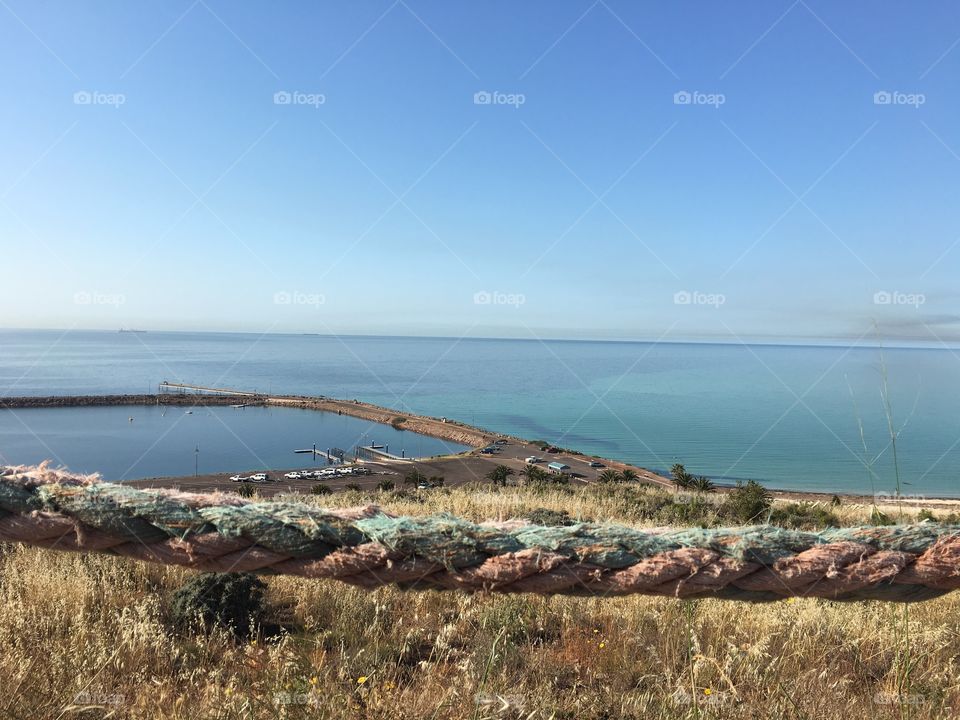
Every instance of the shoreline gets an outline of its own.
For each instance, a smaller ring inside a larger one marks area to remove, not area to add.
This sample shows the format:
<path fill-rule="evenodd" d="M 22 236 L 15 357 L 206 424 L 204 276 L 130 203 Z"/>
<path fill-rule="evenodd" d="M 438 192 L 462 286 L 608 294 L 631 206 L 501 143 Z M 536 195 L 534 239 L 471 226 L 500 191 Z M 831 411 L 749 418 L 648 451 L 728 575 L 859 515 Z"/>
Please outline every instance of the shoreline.
<path fill-rule="evenodd" d="M 198 388 L 193 391 L 165 392 L 145 394 L 67 395 L 23 396 L 0 398 L 0 409 L 40 409 L 47 408 L 162 405 L 175 406 L 225 406 L 236 405 L 288 407 L 346 415 L 468 446 L 472 449 L 451 457 L 484 460 L 491 464 L 502 459 L 498 456 L 485 456 L 479 451 L 499 440 L 506 440 L 518 454 L 544 455 L 545 463 L 552 459 L 573 463 L 576 471 L 581 471 L 580 465 L 596 460 L 604 464 L 603 470 L 634 470 L 641 481 L 671 490 L 677 490 L 671 478 L 621 460 L 584 454 L 572 449 L 563 449 L 552 458 L 542 453 L 537 445 L 524 438 L 491 431 L 451 419 L 405 413 L 364 401 L 339 399 L 322 396 L 290 395 L 270 395 L 227 389 L 204 392 Z M 906 495 L 899 497 L 889 493 L 871 495 L 860 492 L 832 492 L 817 490 L 787 490 L 766 488 L 775 499 L 788 501 L 830 503 L 834 496 L 853 504 L 914 507 L 932 506 L 960 509 L 960 498 L 930 495 Z M 192 478 L 178 477 L 140 479 L 131 482 L 184 481 Z M 729 493 L 735 486 L 717 485 L 716 491 L 721 494 Z M 297 469 L 292 459 L 290 468 L 269 468 L 273 472 Z M 230 473 L 209 473 L 208 477 L 218 477 Z M 587 484 L 591 479 L 580 476 L 579 480 Z M 411 463 L 412 458 L 397 463 Z"/>

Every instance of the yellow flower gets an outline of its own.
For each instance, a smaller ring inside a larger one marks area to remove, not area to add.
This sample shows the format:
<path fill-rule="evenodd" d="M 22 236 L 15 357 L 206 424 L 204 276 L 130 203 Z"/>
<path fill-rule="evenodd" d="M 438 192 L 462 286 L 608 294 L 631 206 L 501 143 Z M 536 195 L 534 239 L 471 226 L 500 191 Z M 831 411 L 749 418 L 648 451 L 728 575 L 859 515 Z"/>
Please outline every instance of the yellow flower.
<path fill-rule="evenodd" d="M 712 694 L 712 689 L 710 688 L 705 688 L 703 692 L 705 693 L 703 694 L 708 696 Z"/>
<path fill-rule="evenodd" d="M 388 690 L 389 689 L 394 689 L 396 686 L 397 685 L 393 682 L 388 682 L 386 686 Z"/>
<path fill-rule="evenodd" d="M 316 685 L 318 682 L 318 678 L 314 676 L 309 679 L 309 683 L 312 685 Z"/>
<path fill-rule="evenodd" d="M 796 597 L 788 597 L 786 601 L 787 604 L 791 604 L 796 602 Z"/>
<path fill-rule="evenodd" d="M 225 694 L 228 695 L 228 696 L 233 694 L 233 688 L 231 687 L 227 687 L 225 690 Z"/>
<path fill-rule="evenodd" d="M 599 648 L 602 649 L 605 647 L 605 641 L 604 643 L 603 641 L 599 643 Z"/>
<path fill-rule="evenodd" d="M 357 680 L 357 684 L 360 685 L 364 684 L 368 680 L 368 676 L 359 676 Z"/>

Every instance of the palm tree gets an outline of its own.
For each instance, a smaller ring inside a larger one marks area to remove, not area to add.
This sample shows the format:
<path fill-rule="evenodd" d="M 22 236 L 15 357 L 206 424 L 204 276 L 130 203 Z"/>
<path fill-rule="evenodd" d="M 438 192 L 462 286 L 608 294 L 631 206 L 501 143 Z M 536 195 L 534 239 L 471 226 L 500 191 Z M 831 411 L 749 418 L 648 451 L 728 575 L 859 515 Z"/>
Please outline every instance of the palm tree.
<path fill-rule="evenodd" d="M 639 481 L 639 476 L 636 471 L 631 469 L 627 468 L 620 473 L 621 482 L 627 483 Z"/>
<path fill-rule="evenodd" d="M 701 475 L 699 476 L 693 477 L 690 483 L 690 488 L 698 492 L 704 492 L 708 493 L 712 492 L 716 489 L 714 483 L 706 476 Z"/>
<path fill-rule="evenodd" d="M 611 469 L 606 469 L 598 476 L 598 481 L 602 483 L 619 483 L 621 480 L 621 474 L 616 471 Z"/>
<path fill-rule="evenodd" d="M 497 466 L 486 475 L 486 478 L 490 480 L 494 486 L 505 486 L 509 477 L 515 474 L 513 469 L 502 464 Z"/>
<path fill-rule="evenodd" d="M 521 474 L 524 476 L 528 484 L 541 484 L 546 482 L 550 479 L 548 473 L 541 468 L 535 465 L 530 465 L 525 468 Z"/>
<path fill-rule="evenodd" d="M 690 488 L 694 478 L 687 472 L 683 464 L 678 463 L 673 465 L 670 471 L 674 482 L 679 488 Z"/>

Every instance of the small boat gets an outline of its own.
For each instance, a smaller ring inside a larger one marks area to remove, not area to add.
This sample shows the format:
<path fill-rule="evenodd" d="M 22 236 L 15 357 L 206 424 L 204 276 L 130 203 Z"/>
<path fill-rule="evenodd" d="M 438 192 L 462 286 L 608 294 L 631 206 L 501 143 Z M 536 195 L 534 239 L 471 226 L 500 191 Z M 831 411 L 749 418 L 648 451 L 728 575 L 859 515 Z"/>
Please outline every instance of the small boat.
<path fill-rule="evenodd" d="M 192 410 L 187 410 L 185 413 L 185 414 L 190 415 L 194 414 Z"/>

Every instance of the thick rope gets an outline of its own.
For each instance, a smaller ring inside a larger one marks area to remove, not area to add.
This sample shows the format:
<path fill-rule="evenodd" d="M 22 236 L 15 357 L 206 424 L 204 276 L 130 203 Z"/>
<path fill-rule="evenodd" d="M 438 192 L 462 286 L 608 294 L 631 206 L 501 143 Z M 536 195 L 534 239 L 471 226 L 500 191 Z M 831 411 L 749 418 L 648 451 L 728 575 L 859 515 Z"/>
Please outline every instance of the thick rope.
<path fill-rule="evenodd" d="M 335 579 L 370 589 L 391 583 L 405 589 L 443 589 L 599 596 L 633 594 L 768 601 L 794 596 L 850 600 L 872 599 L 906 601 L 930 599 L 960 587 L 960 527 L 930 524 L 832 529 L 814 533 L 764 526 L 723 529 L 643 530 L 614 525 L 585 523 L 564 527 L 544 527 L 518 522 L 476 524 L 444 514 L 425 517 L 394 517 L 373 506 L 347 510 L 325 510 L 301 503 L 249 501 L 227 493 L 194 494 L 162 489 L 140 489 L 39 467 L 0 469 L 0 540 L 63 550 L 104 553 L 216 572 L 239 571 Z"/>

